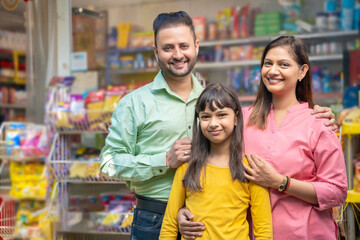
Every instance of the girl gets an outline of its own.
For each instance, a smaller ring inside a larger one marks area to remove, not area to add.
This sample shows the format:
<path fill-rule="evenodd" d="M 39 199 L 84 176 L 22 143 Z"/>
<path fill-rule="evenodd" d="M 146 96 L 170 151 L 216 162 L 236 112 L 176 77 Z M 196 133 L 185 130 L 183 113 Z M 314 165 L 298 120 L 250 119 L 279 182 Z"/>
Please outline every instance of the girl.
<path fill-rule="evenodd" d="M 178 232 L 177 211 L 185 205 L 196 216 L 194 221 L 201 221 L 206 225 L 206 229 L 203 233 L 202 239 L 249 239 L 249 226 L 246 218 L 249 205 L 251 205 L 251 212 L 254 224 L 254 234 L 257 239 L 272 239 L 272 228 L 269 196 L 267 188 L 261 187 L 256 184 L 247 181 L 244 175 L 244 169 L 242 165 L 243 133 L 243 119 L 242 112 L 236 93 L 218 83 L 207 87 L 197 100 L 193 128 L 193 137 L 191 151 L 191 156 L 189 162 L 182 165 L 177 169 L 173 183 L 160 234 L 160 239 L 176 239 Z"/>
<path fill-rule="evenodd" d="M 254 154 L 246 157 L 251 167 L 244 164 L 246 179 L 265 187 L 270 187 L 270 196 L 272 208 L 274 239 L 300 239 L 333 240 L 337 239 L 337 227 L 332 215 L 332 207 L 344 204 L 347 194 L 347 182 L 343 152 L 336 134 L 330 129 L 324 126 L 324 121 L 309 114 L 313 109 L 311 75 L 306 45 L 302 40 L 289 36 L 284 36 L 276 39 L 268 44 L 263 53 L 261 60 L 261 75 L 262 79 L 254 106 L 244 110 L 244 122 L 247 126 L 244 133 L 245 152 Z M 263 160 L 256 156 L 263 156 Z"/>

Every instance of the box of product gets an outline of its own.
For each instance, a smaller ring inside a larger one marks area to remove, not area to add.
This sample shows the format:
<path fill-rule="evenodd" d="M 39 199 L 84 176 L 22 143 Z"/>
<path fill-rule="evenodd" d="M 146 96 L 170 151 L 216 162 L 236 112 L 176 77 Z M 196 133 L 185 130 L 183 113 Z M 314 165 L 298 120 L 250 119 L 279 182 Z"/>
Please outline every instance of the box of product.
<path fill-rule="evenodd" d="M 229 37 L 229 30 L 231 19 L 231 8 L 228 8 L 218 11 L 217 16 L 218 36 L 218 38 L 221 39 L 228 39 Z"/>
<path fill-rule="evenodd" d="M 117 28 L 117 48 L 121 49 L 126 48 L 128 47 L 130 32 L 131 34 L 132 25 L 131 23 L 125 22 L 123 23 L 118 23 Z"/>
<path fill-rule="evenodd" d="M 153 32 L 135 32 L 137 33 L 133 33 L 131 39 L 131 47 L 135 47 L 133 48 L 140 47 L 145 47 L 152 46 L 154 43 L 154 37 Z"/>
<path fill-rule="evenodd" d="M 196 36 L 200 41 L 204 41 L 206 38 L 206 18 L 201 16 L 197 17 L 194 17 L 192 18 L 195 31 Z"/>

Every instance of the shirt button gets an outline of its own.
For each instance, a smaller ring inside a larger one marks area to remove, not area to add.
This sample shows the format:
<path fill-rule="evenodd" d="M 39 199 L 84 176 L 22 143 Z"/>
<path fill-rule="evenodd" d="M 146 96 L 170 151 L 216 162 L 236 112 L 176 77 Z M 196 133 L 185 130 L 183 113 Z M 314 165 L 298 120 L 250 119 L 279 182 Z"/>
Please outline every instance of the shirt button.
<path fill-rule="evenodd" d="M 162 173 L 164 171 L 161 169 L 159 169 L 159 172 Z"/>
<path fill-rule="evenodd" d="M 191 126 L 188 126 L 189 129 L 191 129 Z"/>

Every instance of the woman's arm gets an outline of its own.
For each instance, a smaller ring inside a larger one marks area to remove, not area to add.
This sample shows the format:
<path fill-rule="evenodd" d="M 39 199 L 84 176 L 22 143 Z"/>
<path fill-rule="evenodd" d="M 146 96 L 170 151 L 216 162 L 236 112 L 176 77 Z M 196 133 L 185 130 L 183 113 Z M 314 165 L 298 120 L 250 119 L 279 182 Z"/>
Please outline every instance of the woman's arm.
<path fill-rule="evenodd" d="M 269 163 L 255 155 L 245 154 L 249 164 L 252 167 L 250 167 L 243 163 L 245 170 L 245 177 L 249 180 L 257 184 L 266 187 L 276 188 L 277 190 L 283 180 L 284 176 L 278 173 Z M 289 188 L 287 189 L 286 193 L 293 196 L 310 203 L 314 204 L 318 204 L 317 196 L 313 185 L 309 182 L 299 181 L 300 180 L 291 179 Z"/>
<path fill-rule="evenodd" d="M 344 204 L 347 196 L 347 179 L 344 155 L 341 145 L 337 136 L 327 128 L 325 128 L 316 136 L 312 142 L 314 149 L 313 153 L 315 165 L 317 170 L 316 173 L 317 180 L 312 183 L 316 191 L 318 202 L 318 209 L 321 210 L 327 209 L 331 207 L 338 206 Z"/>
<path fill-rule="evenodd" d="M 178 228 L 177 215 L 178 211 L 185 203 L 185 190 L 182 184 L 182 180 L 186 170 L 188 164 L 182 164 L 177 170 L 174 178 L 172 187 L 166 209 L 162 225 L 159 239 L 162 240 L 172 240 L 170 239 L 176 240 L 178 233 Z"/>

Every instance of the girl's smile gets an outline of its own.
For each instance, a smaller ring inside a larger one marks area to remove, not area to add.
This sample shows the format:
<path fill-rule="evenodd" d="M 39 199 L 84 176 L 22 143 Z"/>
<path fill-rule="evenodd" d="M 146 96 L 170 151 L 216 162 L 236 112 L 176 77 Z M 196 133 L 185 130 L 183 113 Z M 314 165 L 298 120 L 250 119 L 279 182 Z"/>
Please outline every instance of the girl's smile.
<path fill-rule="evenodd" d="M 206 138 L 213 144 L 222 144 L 230 142 L 232 133 L 236 124 L 237 119 L 234 112 L 231 108 L 225 107 L 221 109 L 214 104 L 213 106 L 215 109 L 213 112 L 207 105 L 204 111 L 199 112 L 200 126 L 201 130 Z"/>

